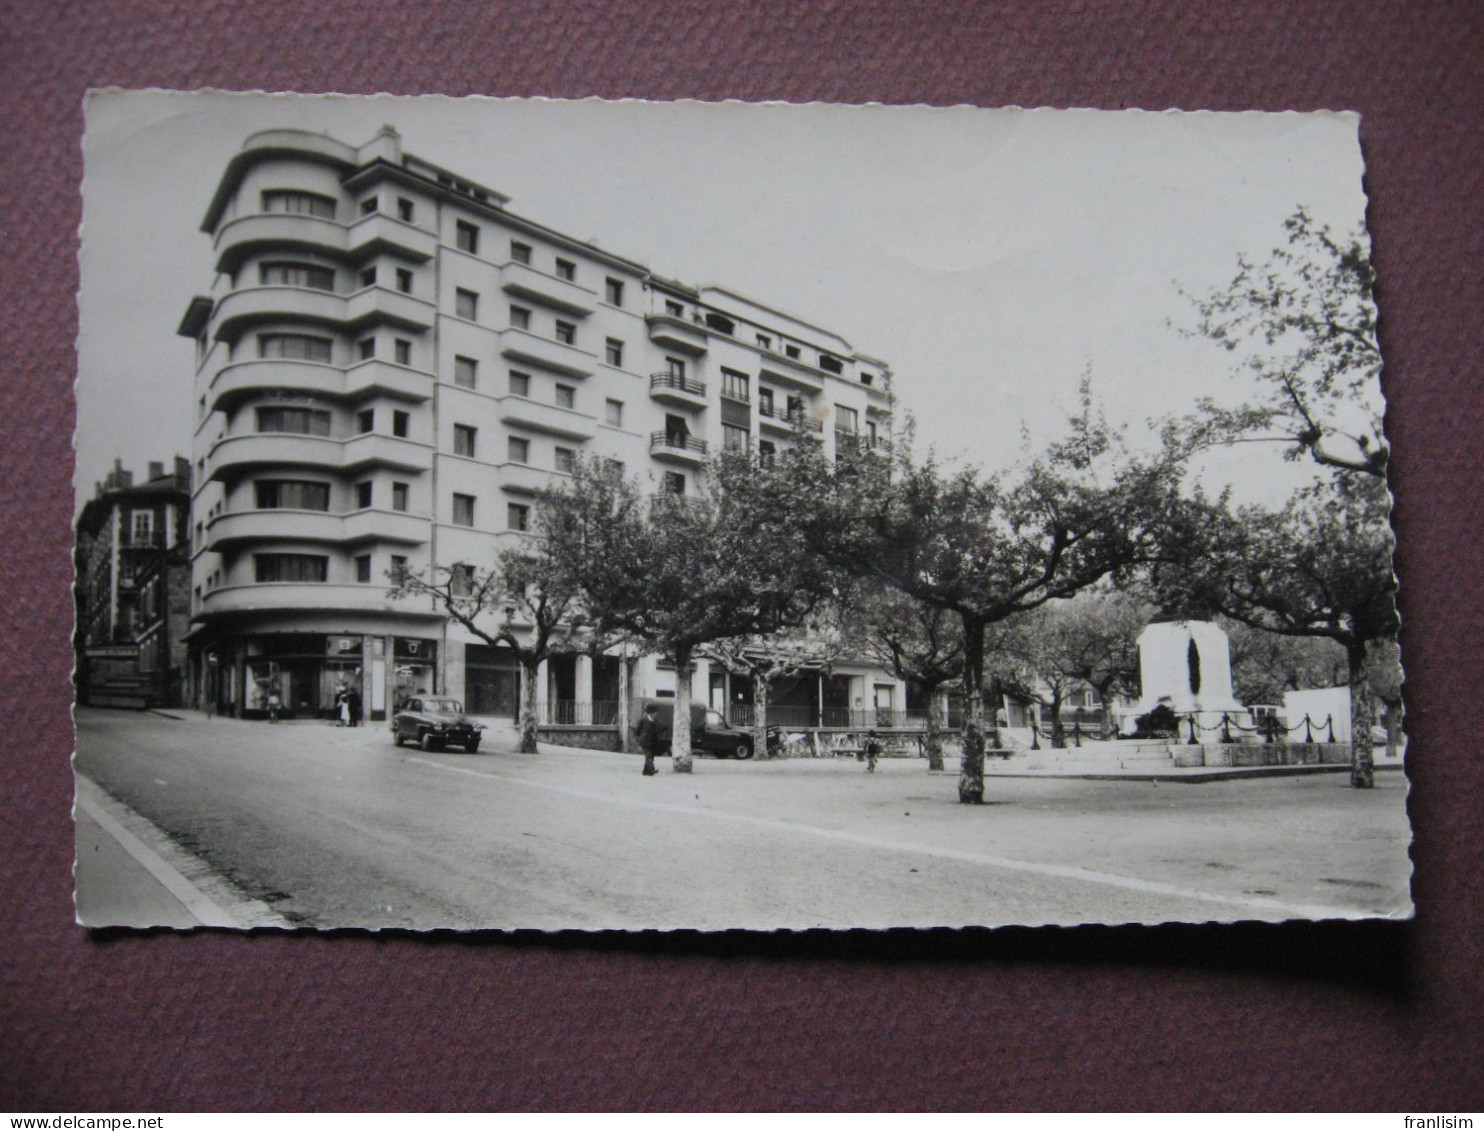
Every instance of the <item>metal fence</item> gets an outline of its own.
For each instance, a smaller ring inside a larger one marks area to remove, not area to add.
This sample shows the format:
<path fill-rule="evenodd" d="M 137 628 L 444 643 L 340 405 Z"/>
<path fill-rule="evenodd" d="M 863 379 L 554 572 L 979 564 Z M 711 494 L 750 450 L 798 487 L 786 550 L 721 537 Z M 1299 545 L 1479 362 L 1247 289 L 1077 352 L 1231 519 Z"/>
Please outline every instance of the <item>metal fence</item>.
<path fill-rule="evenodd" d="M 593 702 L 558 700 L 537 703 L 537 721 L 543 725 L 597 726 L 616 726 L 618 721 L 619 707 L 618 701 L 597 701 Z"/>

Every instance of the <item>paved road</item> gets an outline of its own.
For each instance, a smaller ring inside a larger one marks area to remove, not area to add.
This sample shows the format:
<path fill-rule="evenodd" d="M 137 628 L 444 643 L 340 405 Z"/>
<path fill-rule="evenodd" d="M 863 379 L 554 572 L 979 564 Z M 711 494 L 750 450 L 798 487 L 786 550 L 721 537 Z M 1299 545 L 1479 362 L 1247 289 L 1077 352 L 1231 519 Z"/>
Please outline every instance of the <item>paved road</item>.
<path fill-rule="evenodd" d="M 1189 785 L 1032 779 L 991 780 L 983 808 L 957 805 L 955 774 L 929 774 L 919 760 L 890 760 L 874 776 L 845 759 L 747 763 L 697 760 L 695 774 L 641 778 L 635 757 L 552 747 L 525 757 L 491 742 L 477 755 L 394 749 L 386 729 L 259 723 L 78 710 L 78 769 L 247 900 L 292 923 L 322 927 L 699 928 L 1154 922 L 1406 915 L 1410 906 L 1404 778 L 1383 773 L 1374 791 L 1351 790 L 1342 774 Z M 108 907 L 98 890 L 109 878 L 80 859 L 79 907 Z"/>

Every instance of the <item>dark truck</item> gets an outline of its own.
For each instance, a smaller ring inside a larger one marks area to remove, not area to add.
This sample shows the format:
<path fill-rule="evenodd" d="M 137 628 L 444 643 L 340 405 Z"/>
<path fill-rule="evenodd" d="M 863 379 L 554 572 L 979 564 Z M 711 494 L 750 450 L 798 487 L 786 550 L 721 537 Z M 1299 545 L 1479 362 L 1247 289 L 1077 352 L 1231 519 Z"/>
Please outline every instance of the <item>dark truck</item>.
<path fill-rule="evenodd" d="M 707 708 L 703 703 L 692 701 L 691 707 L 692 752 L 746 760 L 753 757 L 753 737 L 751 732 L 730 725 L 718 710 Z M 667 755 L 670 751 L 674 717 L 675 699 L 655 698 L 638 701 L 633 718 L 635 726 L 649 705 L 655 705 L 657 725 L 661 736 L 661 752 Z"/>

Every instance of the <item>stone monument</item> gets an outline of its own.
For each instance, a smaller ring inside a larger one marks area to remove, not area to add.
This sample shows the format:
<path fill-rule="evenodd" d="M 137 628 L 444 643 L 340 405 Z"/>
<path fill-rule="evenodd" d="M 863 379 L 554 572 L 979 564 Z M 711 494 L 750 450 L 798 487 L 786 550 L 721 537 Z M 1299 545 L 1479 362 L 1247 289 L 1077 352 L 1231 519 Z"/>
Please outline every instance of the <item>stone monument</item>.
<path fill-rule="evenodd" d="M 1142 696 L 1133 714 L 1144 715 L 1162 703 L 1178 714 L 1197 712 L 1209 726 L 1208 714 L 1218 721 L 1222 713 L 1236 714 L 1245 711 L 1232 692 L 1229 644 L 1227 634 L 1215 623 L 1199 620 L 1169 620 L 1150 623 L 1138 637 Z"/>

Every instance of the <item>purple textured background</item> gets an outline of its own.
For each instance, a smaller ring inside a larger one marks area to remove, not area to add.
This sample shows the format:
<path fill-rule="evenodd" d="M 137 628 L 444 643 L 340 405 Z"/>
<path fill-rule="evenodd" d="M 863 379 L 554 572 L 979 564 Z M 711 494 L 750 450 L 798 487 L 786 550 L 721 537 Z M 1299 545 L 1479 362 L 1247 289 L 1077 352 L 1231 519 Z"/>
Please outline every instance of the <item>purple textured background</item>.
<path fill-rule="evenodd" d="M 0 543 L 8 569 L 0 639 L 0 1109 L 633 1108 L 1305 1108 L 1436 1111 L 1484 1107 L 1479 713 L 1481 377 L 1484 4 L 1462 3 L 773 3 L 744 5 L 724 0 L 450 4 L 118 1 L 0 6 L 0 250 L 3 254 Z M 1360 111 L 1380 293 L 1403 589 L 1418 917 L 1412 924 L 805 935 L 388 937 L 90 934 L 72 925 L 69 750 L 71 434 L 82 91 L 102 85 L 321 91 L 1220 109 L 1348 108 Z"/>

